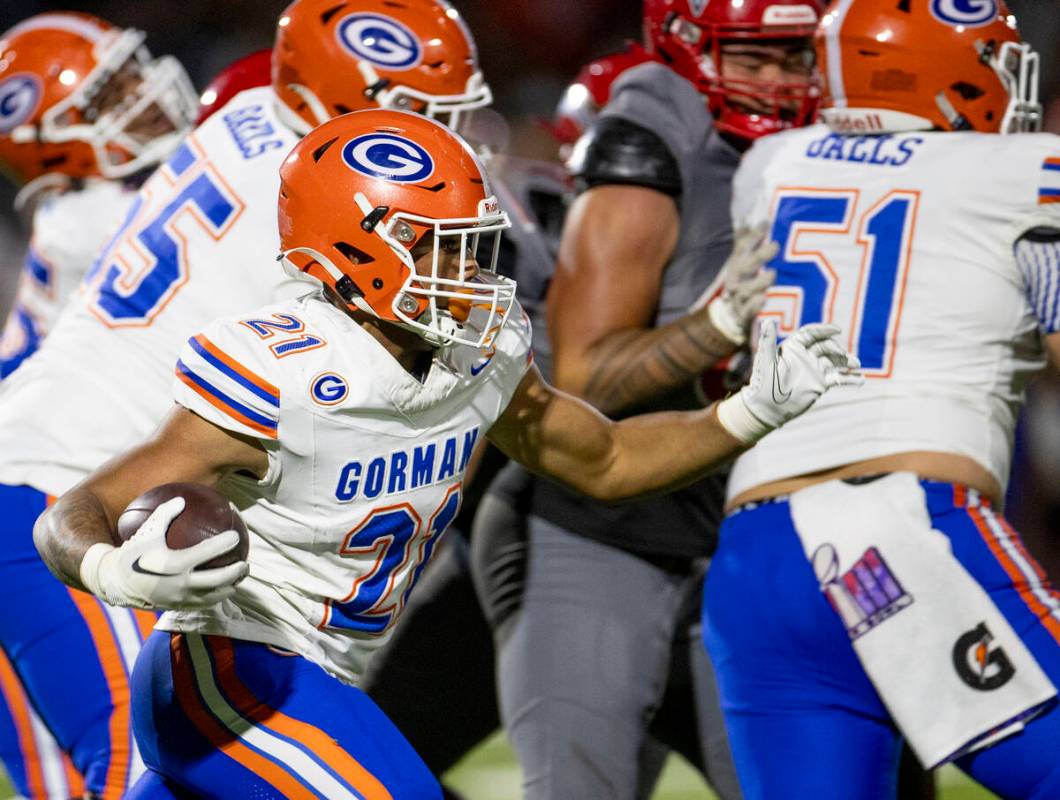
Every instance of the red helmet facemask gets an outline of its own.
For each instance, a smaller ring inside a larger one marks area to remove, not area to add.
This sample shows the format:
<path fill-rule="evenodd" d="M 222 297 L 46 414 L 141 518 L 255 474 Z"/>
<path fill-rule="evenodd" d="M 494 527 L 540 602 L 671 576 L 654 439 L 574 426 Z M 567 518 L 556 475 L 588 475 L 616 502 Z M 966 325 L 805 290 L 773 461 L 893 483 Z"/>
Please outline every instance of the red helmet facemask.
<path fill-rule="evenodd" d="M 747 142 L 776 131 L 808 125 L 815 117 L 820 95 L 819 83 L 813 70 L 812 39 L 823 8 L 817 0 L 644 0 L 645 37 L 654 55 L 696 86 L 705 95 L 718 130 Z M 769 80 L 736 77 L 742 59 L 749 61 L 748 72 L 761 71 L 763 61 L 777 63 L 779 79 Z M 794 79 L 783 77 L 804 72 L 806 78 Z"/>

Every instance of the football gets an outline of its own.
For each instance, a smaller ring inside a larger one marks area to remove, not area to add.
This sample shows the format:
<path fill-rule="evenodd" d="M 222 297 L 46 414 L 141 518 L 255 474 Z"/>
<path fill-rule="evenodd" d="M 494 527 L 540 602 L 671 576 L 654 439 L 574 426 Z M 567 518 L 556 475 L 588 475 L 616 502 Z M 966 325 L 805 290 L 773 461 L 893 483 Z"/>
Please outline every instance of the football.
<path fill-rule="evenodd" d="M 153 488 L 134 499 L 120 515 L 117 525 L 119 537 L 123 542 L 132 536 L 159 505 L 177 496 L 185 497 L 185 510 L 170 523 L 166 536 L 167 545 L 175 550 L 190 547 L 214 535 L 229 530 L 235 530 L 239 535 L 239 543 L 236 548 L 204 563 L 197 569 L 207 569 L 225 566 L 247 558 L 249 551 L 249 537 L 241 515 L 225 496 L 213 488 L 193 483 L 170 483 Z"/>

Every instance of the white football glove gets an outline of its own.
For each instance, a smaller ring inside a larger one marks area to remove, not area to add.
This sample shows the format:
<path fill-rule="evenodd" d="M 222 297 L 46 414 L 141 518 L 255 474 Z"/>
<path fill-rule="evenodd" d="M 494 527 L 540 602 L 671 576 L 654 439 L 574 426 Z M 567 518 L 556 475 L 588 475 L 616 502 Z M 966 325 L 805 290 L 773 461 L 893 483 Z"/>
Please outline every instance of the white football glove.
<path fill-rule="evenodd" d="M 85 554 L 80 569 L 81 581 L 89 591 L 111 605 L 147 609 L 192 610 L 211 606 L 232 595 L 236 584 L 248 574 L 249 564 L 243 560 L 227 566 L 196 571 L 196 567 L 239 546 L 239 535 L 235 530 L 225 531 L 188 548 L 172 549 L 167 545 L 165 536 L 170 524 L 184 510 L 185 498 L 176 497 L 158 506 L 131 537 L 119 547 L 104 543 L 93 544 Z"/>
<path fill-rule="evenodd" d="M 716 329 L 736 346 L 741 346 L 747 341 L 747 332 L 766 300 L 766 293 L 776 278 L 775 270 L 763 268 L 778 253 L 778 245 L 767 237 L 768 227 L 764 225 L 736 231 L 733 251 L 722 267 L 721 274 L 723 289 L 719 296 L 710 301 L 707 310 L 711 322 Z"/>
<path fill-rule="evenodd" d="M 727 431 L 742 442 L 752 444 L 772 430 L 806 411 L 825 391 L 835 386 L 857 386 L 863 384 L 865 378 L 858 372 L 861 362 L 838 343 L 840 327 L 829 324 L 814 324 L 801 327 L 778 348 L 776 322 L 768 319 L 762 326 L 750 381 L 739 393 L 719 403 L 718 418 Z"/>

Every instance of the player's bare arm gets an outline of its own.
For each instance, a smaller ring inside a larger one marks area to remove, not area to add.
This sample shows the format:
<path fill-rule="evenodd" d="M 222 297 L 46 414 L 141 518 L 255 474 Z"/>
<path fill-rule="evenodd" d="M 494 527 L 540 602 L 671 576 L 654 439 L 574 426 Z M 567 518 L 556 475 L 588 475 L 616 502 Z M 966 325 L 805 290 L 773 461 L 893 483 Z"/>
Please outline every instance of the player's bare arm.
<path fill-rule="evenodd" d="M 777 348 L 775 325 L 765 324 L 749 385 L 736 395 L 706 410 L 654 413 L 612 422 L 583 401 L 549 386 L 532 366 L 503 414 L 490 430 L 489 439 L 510 457 L 530 468 L 596 499 L 612 502 L 658 491 L 669 491 L 694 481 L 753 444 L 758 438 L 809 408 L 819 395 L 832 386 L 860 384 L 857 361 L 834 340 L 840 329 L 830 325 L 806 326 L 789 339 L 782 354 Z"/>
<path fill-rule="evenodd" d="M 583 397 L 606 413 L 614 413 L 633 406 L 662 391 L 677 387 L 733 351 L 733 344 L 714 328 L 704 311 L 693 313 L 661 328 L 650 329 L 664 268 L 677 243 L 679 216 L 675 200 L 661 192 L 644 187 L 609 185 L 592 188 L 578 197 L 570 211 L 549 296 L 549 331 L 554 349 L 554 379 L 557 387 Z"/>
<path fill-rule="evenodd" d="M 172 482 L 192 482 L 213 486 L 229 472 L 242 470 L 261 477 L 267 470 L 267 454 L 255 441 L 221 429 L 182 407 L 175 407 L 150 439 L 109 462 L 61 497 L 38 521 L 34 530 L 34 541 L 42 557 L 55 575 L 74 588 L 85 588 L 83 564 L 86 554 L 96 544 L 112 545 L 119 540 L 116 533 L 117 519 L 130 501 L 150 488 Z M 181 512 L 183 500 L 177 499 L 159 507 L 155 514 L 167 517 L 161 529 L 163 534 L 170 520 Z M 218 542 L 208 541 L 201 544 L 210 545 L 192 558 L 201 564 L 218 554 L 212 552 L 225 543 L 217 536 Z M 190 554 L 201 545 L 182 552 Z M 219 552 L 225 552 L 235 545 L 230 544 Z"/>

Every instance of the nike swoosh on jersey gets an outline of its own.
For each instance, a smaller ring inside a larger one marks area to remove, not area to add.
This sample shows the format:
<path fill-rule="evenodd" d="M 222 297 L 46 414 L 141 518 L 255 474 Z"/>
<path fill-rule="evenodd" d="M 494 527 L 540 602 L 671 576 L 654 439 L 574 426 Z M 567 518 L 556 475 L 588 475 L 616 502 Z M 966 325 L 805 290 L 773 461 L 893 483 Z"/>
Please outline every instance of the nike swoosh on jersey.
<path fill-rule="evenodd" d="M 472 377 L 474 377 L 481 373 L 489 364 L 492 360 L 492 355 L 489 359 L 485 360 L 482 364 L 477 366 L 473 365 L 470 368 L 470 372 Z"/>

